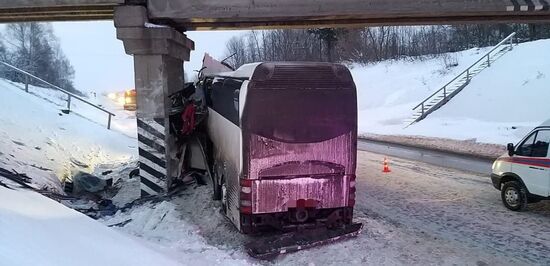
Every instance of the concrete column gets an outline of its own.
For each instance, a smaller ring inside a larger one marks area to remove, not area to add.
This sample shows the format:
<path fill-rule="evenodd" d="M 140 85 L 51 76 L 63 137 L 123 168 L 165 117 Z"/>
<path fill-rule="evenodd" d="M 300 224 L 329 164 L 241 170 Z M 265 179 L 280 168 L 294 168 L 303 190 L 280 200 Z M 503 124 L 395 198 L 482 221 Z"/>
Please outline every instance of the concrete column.
<path fill-rule="evenodd" d="M 117 38 L 123 41 L 126 53 L 134 56 L 135 82 L 137 94 L 137 117 L 140 167 L 141 189 L 142 196 L 154 195 L 166 193 L 171 186 L 172 178 L 178 176 L 177 161 L 176 155 L 179 147 L 175 146 L 175 137 L 170 134 L 169 125 L 169 116 L 170 102 L 169 95 L 183 88 L 184 82 L 183 62 L 189 60 L 190 51 L 194 49 L 194 43 L 183 34 L 169 27 L 156 26 L 148 24 L 146 7 L 138 6 L 124 6 L 115 9 L 115 25 L 117 29 Z"/>

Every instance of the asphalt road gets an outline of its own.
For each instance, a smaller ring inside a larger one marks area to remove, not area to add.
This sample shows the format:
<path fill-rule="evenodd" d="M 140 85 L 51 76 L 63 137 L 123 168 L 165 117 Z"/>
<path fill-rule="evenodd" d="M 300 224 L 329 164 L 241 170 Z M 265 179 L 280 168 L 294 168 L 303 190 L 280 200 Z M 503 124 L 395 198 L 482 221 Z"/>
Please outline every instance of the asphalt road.
<path fill-rule="evenodd" d="M 490 175 L 493 161 L 486 159 L 455 154 L 408 146 L 368 140 L 358 140 L 358 150 L 371 152 L 386 155 L 390 157 L 395 157 L 422 162 L 438 166 L 477 173 L 477 174 Z"/>
<path fill-rule="evenodd" d="M 550 218 L 550 202 L 542 202 L 529 205 L 527 211 L 518 213 L 510 211 L 503 206 L 500 197 L 500 192 L 493 187 L 488 176 L 391 156 L 391 173 L 382 173 L 382 154 L 359 151 L 357 163 L 357 187 L 354 220 L 364 224 L 363 231 L 358 237 L 282 256 L 272 261 L 249 260 L 245 254 L 244 245 L 251 241 L 250 237 L 239 233 L 219 212 L 219 202 L 212 201 L 210 187 L 204 186 L 188 189 L 171 201 L 181 213 L 182 225 L 191 224 L 198 227 L 197 231 L 207 243 L 232 254 L 238 258 L 243 258 L 250 264 L 268 265 L 477 265 L 550 265 L 550 229 L 547 225 Z"/>

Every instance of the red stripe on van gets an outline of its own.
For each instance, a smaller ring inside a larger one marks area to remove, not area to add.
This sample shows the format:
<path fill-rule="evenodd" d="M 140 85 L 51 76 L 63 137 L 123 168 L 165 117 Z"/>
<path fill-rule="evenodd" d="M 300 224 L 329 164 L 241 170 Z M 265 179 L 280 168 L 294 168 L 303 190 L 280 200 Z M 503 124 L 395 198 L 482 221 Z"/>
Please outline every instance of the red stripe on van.
<path fill-rule="evenodd" d="M 550 168 L 550 159 L 546 158 L 541 158 L 521 157 L 509 157 L 505 158 L 501 158 L 498 160 L 517 164 L 519 164 L 533 166 L 548 168 Z"/>

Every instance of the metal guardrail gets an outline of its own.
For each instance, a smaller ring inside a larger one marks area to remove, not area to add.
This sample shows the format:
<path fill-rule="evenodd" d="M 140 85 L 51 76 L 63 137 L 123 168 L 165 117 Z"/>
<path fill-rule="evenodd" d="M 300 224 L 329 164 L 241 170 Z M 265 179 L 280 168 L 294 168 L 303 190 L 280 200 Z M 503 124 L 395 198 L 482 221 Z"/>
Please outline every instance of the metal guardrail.
<path fill-rule="evenodd" d="M 475 67 L 481 62 L 486 60 L 488 67 L 491 63 L 491 54 L 496 50 L 505 44 L 509 43 L 511 49 L 513 46 L 513 37 L 517 34 L 514 32 L 500 42 L 488 52 L 478 60 L 461 73 L 454 78 L 446 84 L 440 89 L 428 97 L 413 109 L 415 111 L 420 107 L 422 107 L 422 116 L 425 111 L 425 104 L 435 96 L 439 94 L 443 91 L 444 99 L 445 99 L 447 95 L 446 91 L 448 86 L 461 77 L 465 74 L 468 81 L 470 79 L 471 75 L 470 71 Z"/>
<path fill-rule="evenodd" d="M 25 79 L 25 90 L 28 94 L 29 90 L 28 91 L 30 79 L 36 80 L 46 85 L 67 95 L 67 109 L 70 113 L 71 107 L 71 103 L 72 97 L 107 114 L 108 116 L 107 129 L 111 128 L 112 117 L 116 116 L 115 114 L 101 107 L 90 102 L 75 94 L 65 90 L 44 80 L 16 67 L 4 62 L 0 61 L 0 64 L 5 66 L 10 69 L 16 72 L 24 75 Z"/>

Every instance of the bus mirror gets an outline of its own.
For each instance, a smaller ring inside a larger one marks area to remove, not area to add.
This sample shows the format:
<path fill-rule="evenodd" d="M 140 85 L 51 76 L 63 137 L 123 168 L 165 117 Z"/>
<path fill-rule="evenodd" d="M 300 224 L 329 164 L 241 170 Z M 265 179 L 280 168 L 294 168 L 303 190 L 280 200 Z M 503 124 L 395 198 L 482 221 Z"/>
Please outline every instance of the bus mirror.
<path fill-rule="evenodd" d="M 511 158 L 515 153 L 515 148 L 513 143 L 508 143 L 507 147 L 508 153 L 508 154 Z"/>

